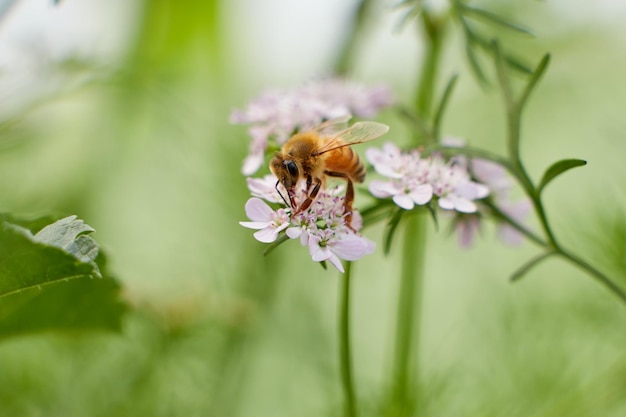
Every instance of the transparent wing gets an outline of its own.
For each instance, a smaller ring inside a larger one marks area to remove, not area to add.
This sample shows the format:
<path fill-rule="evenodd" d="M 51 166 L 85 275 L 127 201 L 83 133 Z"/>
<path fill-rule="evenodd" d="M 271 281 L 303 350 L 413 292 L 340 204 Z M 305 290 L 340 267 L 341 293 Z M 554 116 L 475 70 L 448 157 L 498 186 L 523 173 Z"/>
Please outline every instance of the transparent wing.
<path fill-rule="evenodd" d="M 337 133 L 329 137 L 326 142 L 315 153 L 316 156 L 342 147 L 365 142 L 373 140 L 383 135 L 388 132 L 389 128 L 387 125 L 380 123 L 368 121 L 358 122 L 348 128 Z"/>
<path fill-rule="evenodd" d="M 348 121 L 352 118 L 352 115 L 347 115 L 341 116 L 336 118 L 330 119 L 322 123 L 313 130 L 315 132 L 323 136 L 333 136 L 342 131 L 347 129 L 348 125 Z"/>

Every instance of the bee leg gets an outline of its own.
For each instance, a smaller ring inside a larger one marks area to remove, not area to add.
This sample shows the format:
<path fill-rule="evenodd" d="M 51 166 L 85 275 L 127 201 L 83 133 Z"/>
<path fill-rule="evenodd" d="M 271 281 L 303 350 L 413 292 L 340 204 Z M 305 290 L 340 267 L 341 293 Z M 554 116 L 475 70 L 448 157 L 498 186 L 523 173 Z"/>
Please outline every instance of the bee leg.
<path fill-rule="evenodd" d="M 312 188 L 306 188 L 311 190 L 307 197 L 297 209 L 294 214 L 297 214 L 302 212 L 309 208 L 312 203 L 315 199 L 321 187 L 322 183 L 321 181 L 315 183 Z M 309 181 L 310 177 L 307 180 L 307 185 L 309 185 Z M 312 179 L 311 182 L 312 184 Z"/>
<path fill-rule="evenodd" d="M 353 183 L 349 176 L 343 173 L 338 172 L 326 171 L 325 174 L 332 177 L 342 178 L 347 181 L 347 187 L 344 200 L 344 211 L 346 223 L 347 227 L 356 233 L 356 231 L 351 225 L 352 217 L 352 204 L 354 200 L 355 196 Z"/>

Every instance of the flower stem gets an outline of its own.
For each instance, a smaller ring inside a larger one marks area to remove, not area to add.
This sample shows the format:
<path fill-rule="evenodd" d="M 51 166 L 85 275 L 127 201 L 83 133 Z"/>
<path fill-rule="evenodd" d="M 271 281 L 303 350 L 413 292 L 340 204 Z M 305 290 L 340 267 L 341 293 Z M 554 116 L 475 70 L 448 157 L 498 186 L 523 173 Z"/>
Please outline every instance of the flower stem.
<path fill-rule="evenodd" d="M 352 370 L 351 348 L 350 337 L 350 290 L 351 268 L 352 262 L 345 262 L 345 273 L 340 275 L 339 304 L 339 321 L 338 325 L 339 333 L 339 356 L 342 381 L 345 399 L 344 412 L 344 417 L 357 417 L 357 412 L 355 394 Z"/>
<path fill-rule="evenodd" d="M 398 303 L 393 370 L 393 383 L 390 407 L 394 416 L 410 416 L 417 405 L 418 383 L 414 369 L 415 365 L 418 361 L 419 333 L 424 252 L 425 252 L 425 224 L 423 215 L 414 213 L 406 217 L 404 243 L 402 255 L 401 278 L 398 296 Z"/>
<path fill-rule="evenodd" d="M 415 104 L 418 115 L 424 119 L 428 119 L 432 110 L 436 80 L 442 49 L 444 21 L 439 20 L 424 10 L 421 14 L 424 31 L 426 35 L 424 64 L 420 75 Z"/>
<path fill-rule="evenodd" d="M 543 239 L 510 217 L 491 202 L 486 202 L 497 218 L 513 227 L 532 241 L 546 250 L 560 256 L 580 268 L 586 272 L 603 285 L 616 296 L 626 305 L 626 291 L 617 284 L 609 277 L 580 257 L 563 247 L 554 240 L 551 242 Z M 548 221 L 544 217 L 544 221 Z"/>

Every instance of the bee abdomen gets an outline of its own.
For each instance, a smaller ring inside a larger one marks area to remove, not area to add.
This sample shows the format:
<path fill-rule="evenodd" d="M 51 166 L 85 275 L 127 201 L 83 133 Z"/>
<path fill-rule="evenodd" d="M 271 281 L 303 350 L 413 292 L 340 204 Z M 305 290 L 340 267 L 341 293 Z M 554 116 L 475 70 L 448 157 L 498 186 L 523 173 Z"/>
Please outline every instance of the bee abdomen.
<path fill-rule="evenodd" d="M 364 181 L 365 179 L 366 172 L 365 168 L 358 155 L 352 148 L 346 148 L 349 152 L 350 164 L 350 172 L 349 170 L 350 175 L 354 181 L 360 183 Z"/>

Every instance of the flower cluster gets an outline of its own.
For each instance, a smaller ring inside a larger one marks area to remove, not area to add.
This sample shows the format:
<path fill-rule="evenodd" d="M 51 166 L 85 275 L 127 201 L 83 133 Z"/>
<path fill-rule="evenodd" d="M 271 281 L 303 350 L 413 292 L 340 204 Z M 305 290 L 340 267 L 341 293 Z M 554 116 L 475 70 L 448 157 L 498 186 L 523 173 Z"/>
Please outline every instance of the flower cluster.
<path fill-rule="evenodd" d="M 389 178 L 389 180 L 374 180 L 370 182 L 369 191 L 378 198 L 392 198 L 395 204 L 404 209 L 411 210 L 416 205 L 424 205 L 436 198 L 439 207 L 445 210 L 453 210 L 457 213 L 454 222 L 459 242 L 462 247 L 470 247 L 481 228 L 481 214 L 476 201 L 490 196 L 502 212 L 521 224 L 532 208 L 528 198 L 513 203 L 509 199 L 509 194 L 514 183 L 503 167 L 495 162 L 477 158 L 469 159 L 464 156 L 456 156 L 446 161 L 438 153 L 423 159 L 417 150 L 403 152 L 393 144 L 387 143 L 380 149 L 372 148 L 368 149 L 366 155 L 379 174 Z M 523 238 L 522 234 L 510 225 L 502 222 L 498 224 L 497 234 L 502 241 L 511 245 L 519 245 Z M 464 140 L 447 138 L 441 142 L 449 146 L 464 146 Z"/>
<path fill-rule="evenodd" d="M 275 186 L 277 180 L 272 174 L 261 178 L 248 178 L 248 185 L 253 197 L 246 202 L 245 210 L 250 222 L 239 222 L 242 226 L 257 230 L 253 236 L 258 240 L 265 243 L 275 242 L 283 232 L 289 239 L 299 239 L 301 245 L 307 247 L 313 260 L 317 262 L 328 261 L 340 271 L 344 272 L 341 260 L 354 261 L 374 251 L 374 243 L 357 233 L 361 226 L 361 219 L 357 212 L 353 212 L 351 225 L 347 224 L 344 209 L 344 197 L 340 195 L 340 188 L 321 190 L 309 208 L 301 212 L 295 212 L 292 208 L 286 207 Z M 298 205 L 307 198 L 306 189 L 302 187 L 296 193 L 295 200 Z M 279 207 L 274 209 L 268 203 Z"/>
<path fill-rule="evenodd" d="M 392 104 L 392 95 L 388 88 L 381 86 L 369 87 L 342 79 L 330 78 L 310 82 L 297 88 L 286 90 L 269 90 L 250 102 L 245 110 L 234 110 L 231 115 L 231 123 L 251 125 L 248 132 L 252 138 L 248 154 L 242 168 L 242 173 L 248 176 L 253 174 L 262 166 L 265 153 L 271 143 L 279 147 L 291 136 L 298 131 L 312 129 L 327 120 L 349 115 L 364 117 L 374 116 L 379 110 Z"/>
<path fill-rule="evenodd" d="M 374 180 L 370 182 L 369 191 L 378 198 L 392 198 L 395 204 L 404 209 L 409 210 L 413 209 L 415 205 L 425 205 L 435 198 L 440 208 L 447 210 L 455 210 L 462 213 L 473 213 L 477 211 L 476 200 L 486 197 L 489 193 L 489 189 L 486 185 L 473 181 L 466 167 L 456 163 L 452 160 L 446 162 L 440 155 L 432 155 L 423 159 L 417 150 L 402 152 L 398 147 L 391 143 L 386 143 L 382 149 L 372 148 L 367 150 L 366 155 L 369 161 L 378 173 L 390 179 L 386 180 Z"/>

